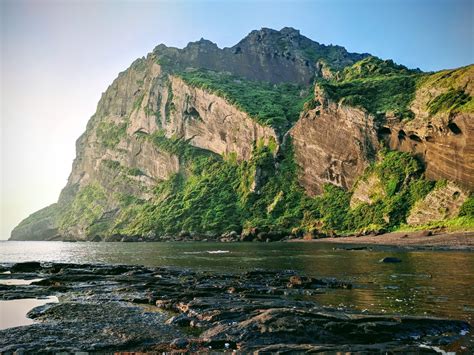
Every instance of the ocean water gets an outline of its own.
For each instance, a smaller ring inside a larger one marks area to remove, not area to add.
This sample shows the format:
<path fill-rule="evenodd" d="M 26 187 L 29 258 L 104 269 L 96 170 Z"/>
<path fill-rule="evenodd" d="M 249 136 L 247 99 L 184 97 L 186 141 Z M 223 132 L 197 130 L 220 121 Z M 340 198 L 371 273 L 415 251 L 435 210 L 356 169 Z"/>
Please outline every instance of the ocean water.
<path fill-rule="evenodd" d="M 196 242 L 174 243 L 80 243 L 52 242 L 0 242 L 0 263 L 32 261 L 80 263 L 136 264 L 150 266 L 171 266 L 222 272 L 242 272 L 255 269 L 292 269 L 313 277 L 334 278 L 354 284 L 352 289 L 334 289 L 310 297 L 321 305 L 384 314 L 422 315 L 465 320 L 474 325 L 474 253 L 465 251 L 410 251 L 378 247 L 374 250 L 340 250 L 341 245 L 318 243 L 203 243 Z M 379 259 L 390 256 L 400 258 L 402 263 L 390 264 L 380 263 Z"/>

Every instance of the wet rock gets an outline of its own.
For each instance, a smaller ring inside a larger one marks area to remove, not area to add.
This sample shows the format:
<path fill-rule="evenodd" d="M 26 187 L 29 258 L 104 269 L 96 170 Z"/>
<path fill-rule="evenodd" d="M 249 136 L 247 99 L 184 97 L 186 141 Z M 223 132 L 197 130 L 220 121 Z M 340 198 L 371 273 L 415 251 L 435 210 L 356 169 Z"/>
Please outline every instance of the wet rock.
<path fill-rule="evenodd" d="M 339 344 L 369 345 L 375 342 L 382 344 L 387 343 L 396 343 L 397 339 L 401 340 L 407 345 L 413 345 L 413 334 L 418 334 L 421 338 L 430 334 L 458 333 L 468 325 L 464 322 L 448 322 L 418 318 L 395 318 L 379 316 L 366 317 L 362 316 L 352 316 L 334 312 L 322 312 L 316 309 L 277 308 L 259 311 L 243 321 L 231 324 L 219 324 L 202 334 L 203 339 L 214 342 L 221 341 L 234 342 L 242 345 L 240 350 L 244 351 L 273 344 L 277 341 L 282 344 L 312 344 L 316 345 Z"/>
<path fill-rule="evenodd" d="M 184 327 L 187 326 L 189 326 L 192 320 L 193 319 L 189 317 L 185 314 L 181 314 L 177 316 L 175 316 L 166 321 L 166 324 L 171 324 Z"/>
<path fill-rule="evenodd" d="M 241 240 L 244 241 L 253 241 L 257 236 L 260 231 L 257 227 L 251 227 L 253 228 L 248 228 L 243 230 L 241 234 Z"/>
<path fill-rule="evenodd" d="M 178 235 L 179 238 L 186 238 L 190 237 L 190 233 L 186 231 L 181 231 Z"/>
<path fill-rule="evenodd" d="M 372 249 L 372 247 L 364 246 L 358 246 L 356 247 L 334 247 L 333 250 L 338 250 L 355 251 L 359 251 L 366 250 L 371 251 Z"/>
<path fill-rule="evenodd" d="M 255 236 L 256 235 L 250 234 L 246 234 L 242 233 L 240 237 L 240 241 L 245 242 L 250 242 L 254 240 Z"/>
<path fill-rule="evenodd" d="M 170 347 L 174 349 L 184 349 L 189 345 L 189 341 L 187 339 L 183 338 L 179 338 L 175 339 L 171 342 Z"/>
<path fill-rule="evenodd" d="M 15 264 L 12 266 L 10 271 L 13 273 L 14 271 L 15 273 L 22 272 L 33 272 L 37 271 L 41 269 L 41 264 L 38 262 L 22 262 L 24 263 L 19 263 Z"/>
<path fill-rule="evenodd" d="M 229 351 L 233 349 L 244 352 L 287 351 L 311 351 L 384 352 L 388 351 L 417 352 L 417 343 L 436 344 L 451 344 L 464 332 L 470 330 L 466 322 L 415 317 L 380 316 L 324 309 L 314 302 L 301 297 L 323 292 L 330 288 L 351 288 L 350 284 L 334 279 L 318 279 L 288 271 L 254 270 L 243 273 L 214 273 L 166 267 L 148 268 L 140 266 L 83 264 L 43 264 L 38 271 L 27 274 L 33 276 L 45 278 L 34 285 L 0 287 L 0 299 L 23 298 L 56 295 L 61 302 L 35 308 L 28 313 L 29 317 L 40 322 L 29 326 L 0 330 L 0 353 L 6 353 L 21 349 L 33 353 L 68 351 L 112 352 L 129 351 L 141 352 L 204 351 Z M 8 272 L 18 266 L 5 266 Z"/>
<path fill-rule="evenodd" d="M 118 234 L 115 234 L 105 237 L 104 241 L 109 242 L 120 242 L 122 240 L 123 236 Z"/>
<path fill-rule="evenodd" d="M 293 276 L 291 276 L 289 282 L 289 287 L 293 287 L 302 286 L 305 284 L 309 283 L 311 281 L 307 279 L 309 278 L 302 278 L 301 276 L 295 275 Z"/>
<path fill-rule="evenodd" d="M 386 257 L 384 258 L 379 260 L 380 263 L 398 263 L 402 262 L 402 260 L 398 258 L 394 257 Z"/>
<path fill-rule="evenodd" d="M 233 242 L 241 240 L 239 234 L 235 231 L 231 231 L 221 235 L 220 241 L 223 242 Z"/>
<path fill-rule="evenodd" d="M 90 241 L 95 242 L 100 242 L 102 241 L 102 237 L 98 235 L 95 236 L 91 238 L 90 237 Z"/>

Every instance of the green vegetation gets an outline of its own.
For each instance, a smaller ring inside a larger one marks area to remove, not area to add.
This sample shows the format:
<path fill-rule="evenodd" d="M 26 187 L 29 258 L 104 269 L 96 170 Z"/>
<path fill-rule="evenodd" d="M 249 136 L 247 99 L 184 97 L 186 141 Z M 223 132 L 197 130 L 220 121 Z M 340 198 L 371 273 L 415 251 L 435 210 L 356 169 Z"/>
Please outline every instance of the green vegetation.
<path fill-rule="evenodd" d="M 396 152 L 392 151 L 386 151 L 381 153 L 381 160 L 368 169 L 368 174 L 375 174 L 382 183 L 384 192 L 383 196 L 379 196 L 372 205 L 362 204 L 350 212 L 346 221 L 348 230 L 359 230 L 368 225 L 377 225 L 382 227 L 383 229 L 392 230 L 396 228 L 405 221 L 411 208 L 415 202 L 424 197 L 433 189 L 434 183 L 423 178 L 423 168 L 419 162 L 407 153 Z"/>
<path fill-rule="evenodd" d="M 427 224 L 412 226 L 404 224 L 400 226 L 400 230 L 407 231 L 413 231 L 431 229 L 436 229 L 441 228 L 448 231 L 474 230 L 474 196 L 471 195 L 463 204 L 460 209 L 459 215 L 455 217 L 438 221 L 434 221 Z M 447 182 L 442 180 L 437 182 L 435 188 L 442 188 Z"/>
<path fill-rule="evenodd" d="M 433 115 L 439 112 L 443 112 L 464 111 L 465 108 L 468 107 L 472 99 L 470 96 L 461 89 L 454 90 L 456 89 L 451 88 L 450 90 L 436 97 L 428 103 L 428 109 L 430 114 Z"/>
<path fill-rule="evenodd" d="M 474 112 L 474 101 L 469 94 L 469 84 L 474 73 L 474 65 L 451 70 L 446 70 L 422 76 L 418 81 L 417 88 L 422 95 L 422 100 L 426 103 L 426 108 L 431 114 L 435 114 L 439 112 Z M 433 99 L 431 92 L 443 92 Z"/>
<path fill-rule="evenodd" d="M 250 161 L 242 163 L 239 176 L 240 184 L 240 199 L 239 203 L 243 212 L 243 220 L 242 224 L 246 229 L 256 227 L 262 230 L 289 232 L 298 225 L 303 217 L 304 207 L 309 199 L 297 182 L 297 167 L 293 157 L 292 145 L 289 141 L 283 148 L 280 157 L 275 158 L 270 145 L 268 146 L 261 144 L 255 148 L 253 156 Z M 245 177 L 250 172 L 253 179 L 254 189 L 249 189 Z"/>
<path fill-rule="evenodd" d="M 133 105 L 132 112 L 140 108 L 142 104 L 145 95 L 144 91 L 143 93 L 139 94 L 138 98 L 134 101 Z"/>
<path fill-rule="evenodd" d="M 474 101 L 468 93 L 464 91 L 468 81 L 473 74 L 474 66 L 470 66 L 454 70 L 449 70 L 427 75 L 419 70 L 411 70 L 390 60 L 384 61 L 375 57 L 368 57 L 346 68 L 336 74 L 333 80 L 317 79 L 317 84 L 331 100 L 352 106 L 361 107 L 377 117 L 382 118 L 388 114 L 403 119 L 411 119 L 415 117 L 409 106 L 414 99 L 417 92 L 421 93 L 419 99 L 426 102 L 428 112 L 433 115 L 439 112 L 474 112 Z M 432 87 L 443 89 L 443 93 L 430 100 L 429 93 Z"/>
<path fill-rule="evenodd" d="M 81 188 L 72 201 L 61 211 L 61 215 L 59 219 L 59 228 L 61 232 L 72 226 L 92 226 L 98 223 L 106 208 L 107 195 L 103 188 L 97 184 L 91 184 Z M 88 234 L 92 234 L 90 230 Z"/>
<path fill-rule="evenodd" d="M 359 79 L 365 79 L 371 77 L 391 76 L 408 75 L 421 72 L 410 70 L 402 65 L 398 65 L 391 60 L 387 60 L 385 61 L 373 56 L 370 56 L 350 66 L 345 68 L 340 75 L 344 81 L 349 81 Z"/>
<path fill-rule="evenodd" d="M 434 188 L 434 183 L 424 179 L 422 174 L 423 170 L 418 161 L 406 153 L 386 151 L 381 153 L 380 161 L 367 169 L 362 179 L 375 175 L 382 183 L 383 193 L 371 197 L 375 200 L 372 204 L 362 203 L 351 209 L 349 205 L 351 194 L 336 186 L 326 185 L 321 196 L 314 198 L 313 206 L 317 210 L 312 212 L 313 218 L 306 218 L 302 227 L 303 232 L 312 232 L 316 224 L 319 229 L 327 233 L 349 234 L 363 230 L 367 231 L 394 230 L 404 223 L 409 212 L 414 203 L 428 194 Z"/>
<path fill-rule="evenodd" d="M 224 162 L 212 154 L 207 155 L 202 151 L 193 151 L 194 149 L 179 139 L 174 139 L 165 144 L 169 149 L 178 153 L 187 169 L 173 176 L 168 180 L 157 185 L 155 189 L 153 199 L 139 204 L 132 204 L 121 212 L 115 228 L 115 232 L 134 235 L 143 234 L 154 231 L 160 234 L 167 233 L 177 233 L 182 230 L 200 232 L 218 232 L 239 229 L 240 212 L 237 205 L 236 179 L 238 166 Z M 164 137 L 155 138 L 154 141 L 158 141 L 161 147 L 165 146 Z"/>
<path fill-rule="evenodd" d="M 314 198 L 308 197 L 297 182 L 297 167 L 294 161 L 291 142 L 286 145 L 276 158 L 272 144 L 264 144 L 262 140 L 256 143 L 252 158 L 248 161 L 239 162 L 231 155 L 224 160 L 219 156 L 191 146 L 181 138 L 165 138 L 164 133 L 157 133 L 151 138 L 159 148 L 179 156 L 185 169 L 170 179 L 157 185 L 153 200 L 136 202 L 123 209 L 112 232 L 129 235 L 144 235 L 152 231 L 158 235 L 178 233 L 182 231 L 221 233 L 227 231 L 257 228 L 264 231 L 276 231 L 290 233 L 326 233 L 348 234 L 363 230 L 394 230 L 404 223 L 411 207 L 433 189 L 434 183 L 424 179 L 422 166 L 407 153 L 383 151 L 380 161 L 369 168 L 364 176 L 376 174 L 383 183 L 383 193 L 376 197 L 373 204 L 362 203 L 351 210 L 350 205 L 351 193 L 332 185 L 325 185 L 323 194 Z"/>
<path fill-rule="evenodd" d="M 464 203 L 461 207 L 460 211 L 459 216 L 463 216 L 474 219 L 474 196 L 470 196 Z"/>
<path fill-rule="evenodd" d="M 126 136 L 127 123 L 124 122 L 119 124 L 118 125 L 112 122 L 100 121 L 96 129 L 97 137 L 100 143 L 102 143 L 105 147 L 110 148 L 115 148 L 122 138 Z"/>
<path fill-rule="evenodd" d="M 410 119 L 414 117 L 413 112 L 410 111 L 409 106 L 415 96 L 418 81 L 424 75 L 418 70 L 410 70 L 403 66 L 395 64 L 392 60 L 384 61 L 375 57 L 368 57 L 348 67 L 336 74 L 336 79 L 332 80 L 328 80 L 318 79 L 317 84 L 331 100 L 338 102 L 342 101 L 344 104 L 357 107 L 361 107 L 377 117 L 383 117 L 387 114 L 393 115 L 402 119 Z"/>
<path fill-rule="evenodd" d="M 453 231 L 474 230 L 474 218 L 466 216 L 460 216 L 449 219 L 438 221 L 431 222 L 427 224 L 412 226 L 404 224 L 400 226 L 399 231 L 419 231 L 433 229 L 439 229 L 441 228 L 448 231 Z"/>
<path fill-rule="evenodd" d="M 120 162 L 114 160 L 106 159 L 107 160 L 102 160 L 101 163 L 107 168 L 113 170 L 117 170 L 121 169 L 121 165 Z"/>
<path fill-rule="evenodd" d="M 56 202 L 30 215 L 21 222 L 15 229 L 27 228 L 30 226 L 47 219 L 52 219 L 50 220 L 55 221 L 60 212 L 60 207 Z"/>
<path fill-rule="evenodd" d="M 90 235 L 145 235 L 152 233 L 157 235 L 176 234 L 182 231 L 202 233 L 219 233 L 257 228 L 261 231 L 319 235 L 324 234 L 350 234 L 362 231 L 387 231 L 405 228 L 406 219 L 412 206 L 436 187 L 434 182 L 424 179 L 422 165 L 407 153 L 383 151 L 377 162 L 368 168 L 361 179 L 376 176 L 381 183 L 370 204 L 363 203 L 351 208 L 350 203 L 352 192 L 333 185 L 325 185 L 322 195 L 311 198 L 307 196 L 297 181 L 297 167 L 294 160 L 291 140 L 277 152 L 275 142 L 257 141 L 251 158 L 247 161 L 238 161 L 234 153 L 223 157 L 192 146 L 182 138 L 167 138 L 162 131 L 148 137 L 160 150 L 179 156 L 181 168 L 180 172 L 157 184 L 153 190 L 151 199 L 142 200 L 130 195 L 116 193 L 108 196 L 102 188 L 96 185 L 89 185 L 80 190 L 69 205 L 61 211 L 60 224 L 61 231 L 76 225 L 89 226 L 86 232 Z M 454 229 L 472 225 L 473 203 L 472 196 L 462 207 L 460 217 L 447 223 Z M 122 167 L 117 161 L 105 160 L 101 163 L 107 168 L 118 172 L 116 179 L 123 175 L 141 175 L 141 170 Z M 120 207 L 118 214 L 112 218 L 103 218 L 107 203 Z M 436 186 L 442 186 L 442 180 Z M 433 226 L 442 224 L 437 222 Z"/>
<path fill-rule="evenodd" d="M 179 156 L 184 169 L 166 181 L 158 184 L 154 192 L 154 197 L 148 201 L 139 201 L 123 208 L 112 232 L 129 235 L 142 235 L 152 232 L 159 234 L 179 233 L 180 231 L 220 233 L 233 230 L 239 231 L 243 228 L 257 227 L 263 230 L 290 231 L 303 217 L 304 200 L 308 199 L 296 181 L 296 168 L 289 144 L 284 158 L 280 159 L 277 169 L 275 162 L 276 145 L 273 141 L 266 145 L 261 141 L 256 144 L 253 156 L 249 161 L 239 162 L 231 154 L 224 160 L 218 155 L 190 146 L 185 140 L 178 138 L 166 138 L 163 133 L 158 133 L 150 138 L 160 149 Z"/>
<path fill-rule="evenodd" d="M 364 78 L 357 78 L 352 80 L 332 81 L 320 81 L 318 85 L 322 88 L 329 98 L 337 102 L 343 100 L 343 103 L 351 106 L 362 107 L 375 116 L 383 115 L 389 112 L 398 117 L 403 118 L 413 118 L 413 114 L 409 109 L 409 105 L 414 98 L 416 88 L 416 84 L 419 74 L 396 74 L 392 73 L 388 75 L 375 75 Z"/>
<path fill-rule="evenodd" d="M 184 81 L 193 86 L 202 88 L 224 98 L 241 109 L 246 112 L 258 122 L 264 125 L 270 126 L 280 131 L 284 132 L 297 120 L 305 102 L 309 98 L 308 93 L 300 86 L 288 83 L 276 84 L 246 80 L 227 73 L 210 71 L 201 69 L 196 71 L 182 72 L 179 74 Z"/>
<path fill-rule="evenodd" d="M 137 168 L 133 168 L 125 167 L 120 164 L 120 162 L 113 160 L 106 159 L 101 161 L 102 164 L 107 168 L 114 171 L 122 173 L 126 175 L 133 176 L 138 176 L 145 175 L 141 169 Z"/>

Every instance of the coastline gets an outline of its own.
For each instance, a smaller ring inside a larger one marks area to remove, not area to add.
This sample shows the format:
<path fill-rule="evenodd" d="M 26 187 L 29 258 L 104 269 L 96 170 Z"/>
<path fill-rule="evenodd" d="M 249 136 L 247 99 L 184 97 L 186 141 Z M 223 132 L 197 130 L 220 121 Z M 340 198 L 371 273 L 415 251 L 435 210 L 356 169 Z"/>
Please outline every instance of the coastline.
<path fill-rule="evenodd" d="M 338 237 L 331 237 L 307 240 L 305 239 L 293 239 L 289 242 L 329 243 L 346 244 L 357 244 L 371 246 L 386 246 L 404 248 L 428 249 L 443 250 L 453 250 L 474 251 L 474 231 L 442 232 L 434 232 L 426 230 L 424 231 L 402 231 L 376 235 Z"/>
<path fill-rule="evenodd" d="M 0 353 L 77 352 L 146 352 L 159 353 L 217 352 L 221 353 L 234 351 L 267 353 L 280 352 L 351 352 L 376 353 L 395 352 L 416 353 L 440 347 L 448 352 L 462 345 L 466 349 L 471 348 L 470 333 L 472 327 L 467 321 L 426 316 L 415 316 L 352 310 L 339 307 L 322 307 L 312 296 L 332 293 L 336 289 L 351 291 L 353 284 L 331 278 L 315 278 L 290 270 L 273 271 L 258 269 L 243 272 L 227 273 L 171 267 L 147 267 L 140 265 L 125 265 L 25 262 L 1 265 L 0 279 L 31 279 L 30 284 L 4 285 L 0 287 L 0 300 L 5 300 L 56 297 L 53 301 L 30 310 L 26 315 L 34 324 L 0 329 Z"/>

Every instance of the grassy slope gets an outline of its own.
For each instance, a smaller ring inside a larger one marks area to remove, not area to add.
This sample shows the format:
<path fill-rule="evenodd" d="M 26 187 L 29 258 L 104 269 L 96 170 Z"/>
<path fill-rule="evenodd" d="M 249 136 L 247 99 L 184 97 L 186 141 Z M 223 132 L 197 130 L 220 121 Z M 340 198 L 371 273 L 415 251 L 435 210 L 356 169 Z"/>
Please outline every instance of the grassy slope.
<path fill-rule="evenodd" d="M 308 89 L 298 85 L 288 83 L 276 84 L 246 80 L 227 73 L 215 72 L 207 70 L 196 70 L 192 71 L 179 73 L 180 77 L 189 84 L 209 91 L 228 100 L 228 101 L 247 113 L 256 120 L 259 124 L 270 126 L 283 133 L 294 124 L 297 120 L 305 102 L 310 98 Z"/>
<path fill-rule="evenodd" d="M 349 67 L 346 68 L 336 76 L 335 80 L 321 80 L 319 84 L 328 97 L 337 102 L 343 101 L 344 104 L 361 107 L 377 117 L 382 119 L 386 114 L 395 116 L 401 119 L 412 119 L 414 115 L 409 108 L 418 91 L 428 91 L 432 88 L 439 89 L 441 93 L 425 101 L 425 109 L 432 115 L 441 112 L 474 112 L 474 102 L 465 87 L 467 79 L 473 77 L 474 65 L 454 70 L 443 71 L 432 74 L 422 73 L 416 70 L 410 70 L 403 66 L 395 64 L 391 61 L 383 61 L 374 57 L 369 57 Z"/>

